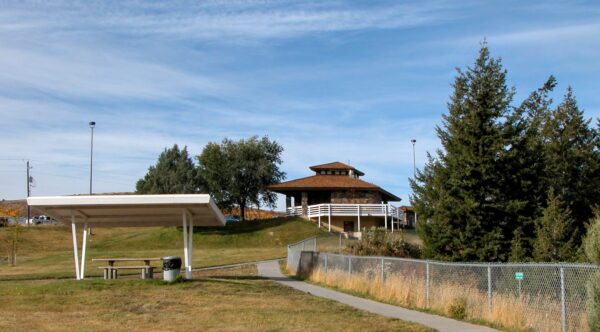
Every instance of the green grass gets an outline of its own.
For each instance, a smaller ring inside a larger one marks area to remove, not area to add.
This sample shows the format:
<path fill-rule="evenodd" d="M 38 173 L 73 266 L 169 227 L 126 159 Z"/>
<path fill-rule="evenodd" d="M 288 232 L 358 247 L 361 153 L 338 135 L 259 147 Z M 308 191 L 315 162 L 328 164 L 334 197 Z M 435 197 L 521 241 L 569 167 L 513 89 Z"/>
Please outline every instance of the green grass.
<path fill-rule="evenodd" d="M 160 281 L 124 280 L 107 281 L 101 280 L 86 280 L 82 281 L 62 280 L 5 281 L 0 283 L 0 311 L 2 315 L 0 330 L 21 331 L 76 331 L 141 330 L 252 331 L 432 331 L 419 325 L 364 312 L 339 303 L 315 297 L 257 277 L 253 267 L 245 267 L 234 273 L 222 273 L 214 270 L 210 276 L 197 276 L 197 280 L 168 285 Z"/>
<path fill-rule="evenodd" d="M 286 245 L 322 233 L 310 222 L 295 218 L 273 220 L 249 221 L 230 224 L 224 227 L 196 228 L 194 232 L 194 245 L 193 266 L 197 267 L 226 264 L 282 257 L 286 255 Z M 52 278 L 71 278 L 74 274 L 74 261 L 70 228 L 65 226 L 23 227 L 20 237 L 16 268 L 4 264 L 0 265 L 0 280 Z M 88 241 L 86 276 L 101 276 L 101 270 L 96 268 L 105 264 L 90 261 L 93 258 L 142 257 L 160 257 L 170 255 L 183 256 L 183 244 L 182 229 L 173 227 L 157 228 L 95 228 Z M 0 228 L 0 239 L 10 236 L 6 229 Z M 81 234 L 78 234 L 79 245 L 81 245 Z M 0 254 L 6 252 L 6 248 L 1 248 Z"/>

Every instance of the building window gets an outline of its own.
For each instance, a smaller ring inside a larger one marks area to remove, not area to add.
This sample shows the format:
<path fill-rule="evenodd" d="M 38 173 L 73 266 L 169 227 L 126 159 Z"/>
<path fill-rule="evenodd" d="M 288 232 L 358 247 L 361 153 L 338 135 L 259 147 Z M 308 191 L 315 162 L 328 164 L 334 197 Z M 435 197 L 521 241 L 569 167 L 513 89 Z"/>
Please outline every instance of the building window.
<path fill-rule="evenodd" d="M 327 173 L 329 175 L 333 174 L 332 173 L 332 171 L 328 170 Z"/>
<path fill-rule="evenodd" d="M 326 173 L 326 171 L 325 170 L 321 170 L 320 173 L 321 175 L 325 175 Z"/>

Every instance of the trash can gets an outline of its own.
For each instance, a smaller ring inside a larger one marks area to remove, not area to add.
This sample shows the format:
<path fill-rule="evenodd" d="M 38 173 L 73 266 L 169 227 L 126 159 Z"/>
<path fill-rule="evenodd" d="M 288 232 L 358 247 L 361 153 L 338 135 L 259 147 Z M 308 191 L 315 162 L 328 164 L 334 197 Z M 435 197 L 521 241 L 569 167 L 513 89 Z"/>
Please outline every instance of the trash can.
<path fill-rule="evenodd" d="M 163 257 L 163 277 L 164 281 L 171 282 L 175 280 L 179 276 L 182 262 L 180 257 L 174 256 Z"/>

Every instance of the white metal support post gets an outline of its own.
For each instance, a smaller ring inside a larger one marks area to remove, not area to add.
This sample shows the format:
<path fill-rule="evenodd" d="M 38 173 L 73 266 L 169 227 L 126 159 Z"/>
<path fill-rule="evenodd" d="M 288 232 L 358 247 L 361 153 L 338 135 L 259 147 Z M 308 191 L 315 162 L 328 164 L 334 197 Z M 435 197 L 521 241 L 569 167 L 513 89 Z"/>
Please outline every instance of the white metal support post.
<path fill-rule="evenodd" d="M 77 237 L 76 230 L 75 217 L 72 213 L 71 218 L 72 237 L 73 241 L 73 249 L 75 265 L 76 276 L 76 280 L 79 280 L 80 278 L 79 261 L 77 243 Z"/>
<path fill-rule="evenodd" d="M 387 206 L 385 206 L 384 211 L 384 217 L 385 225 L 386 231 L 388 227 L 387 212 Z"/>
<path fill-rule="evenodd" d="M 193 248 L 193 217 L 190 213 L 189 218 L 189 226 L 188 237 L 189 235 L 188 244 L 189 248 L 188 255 L 188 263 L 187 265 L 188 267 L 186 271 L 186 279 L 192 279 L 192 270 Z"/>
<path fill-rule="evenodd" d="M 388 217 L 388 205 L 386 205 L 388 204 L 384 205 L 384 209 L 385 221 L 386 227 L 387 229 Z M 393 219 L 392 217 L 391 224 L 391 229 L 393 233 Z"/>
<path fill-rule="evenodd" d="M 318 221 L 318 228 L 321 228 L 321 210 L 319 205 Z"/>
<path fill-rule="evenodd" d="M 328 204 L 328 232 L 331 232 L 331 206 L 332 205 Z"/>
<path fill-rule="evenodd" d="M 185 270 L 187 275 L 188 261 L 188 243 L 187 214 L 185 210 L 182 214 L 183 231 L 184 249 L 184 272 Z"/>
<path fill-rule="evenodd" d="M 85 277 L 85 269 L 86 251 L 87 245 L 88 229 L 88 225 L 87 221 L 85 221 L 83 230 L 82 247 L 82 251 L 81 262 L 80 267 L 81 265 L 80 279 L 84 279 Z"/>

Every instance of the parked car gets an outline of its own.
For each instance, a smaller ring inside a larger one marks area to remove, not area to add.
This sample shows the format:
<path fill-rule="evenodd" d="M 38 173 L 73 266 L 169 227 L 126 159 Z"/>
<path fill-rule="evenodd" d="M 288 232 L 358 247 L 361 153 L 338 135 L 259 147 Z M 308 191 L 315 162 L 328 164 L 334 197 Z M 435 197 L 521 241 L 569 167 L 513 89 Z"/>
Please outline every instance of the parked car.
<path fill-rule="evenodd" d="M 33 223 L 36 224 L 47 224 L 54 223 L 55 221 L 54 219 L 48 216 L 42 215 L 38 216 L 35 216 L 33 219 Z"/>
<path fill-rule="evenodd" d="M 240 221 L 240 217 L 236 215 L 226 215 L 225 218 L 226 223 L 238 222 Z"/>

